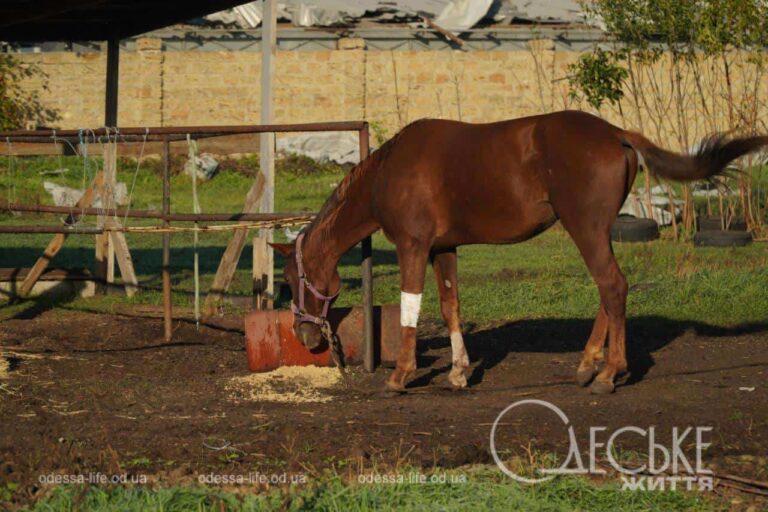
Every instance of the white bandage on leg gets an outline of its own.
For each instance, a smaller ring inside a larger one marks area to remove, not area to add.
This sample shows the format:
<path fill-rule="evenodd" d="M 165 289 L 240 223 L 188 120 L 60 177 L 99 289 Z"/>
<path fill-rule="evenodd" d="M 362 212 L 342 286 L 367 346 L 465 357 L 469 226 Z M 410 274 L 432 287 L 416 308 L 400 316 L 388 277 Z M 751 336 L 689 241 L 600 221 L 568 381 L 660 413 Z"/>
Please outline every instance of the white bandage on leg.
<path fill-rule="evenodd" d="M 401 326 L 406 327 L 417 327 L 418 317 L 419 317 L 422 294 L 414 294 L 406 292 L 401 292 Z"/>
<path fill-rule="evenodd" d="M 466 367 L 469 363 L 468 357 L 461 332 L 457 331 L 450 333 L 451 346 L 452 350 L 452 362 L 455 366 Z"/>

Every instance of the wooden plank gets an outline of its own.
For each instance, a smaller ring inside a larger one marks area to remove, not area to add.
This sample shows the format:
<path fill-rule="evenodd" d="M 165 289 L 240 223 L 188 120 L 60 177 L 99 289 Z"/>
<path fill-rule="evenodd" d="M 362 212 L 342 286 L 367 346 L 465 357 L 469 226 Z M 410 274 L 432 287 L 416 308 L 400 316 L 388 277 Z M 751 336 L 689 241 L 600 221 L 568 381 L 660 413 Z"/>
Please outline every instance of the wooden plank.
<path fill-rule="evenodd" d="M 433 29 L 451 41 L 455 43 L 460 46 L 464 46 L 465 41 L 446 29 L 436 24 L 430 19 L 426 17 L 422 16 L 423 21 L 424 20 L 428 27 Z"/>
<path fill-rule="evenodd" d="M 253 251 L 252 272 L 253 284 L 254 306 L 255 310 L 272 309 L 273 298 L 267 295 L 268 277 L 269 263 L 267 255 L 267 239 L 263 237 L 258 236 L 253 238 Z"/>
<path fill-rule="evenodd" d="M 46 268 L 62 247 L 67 237 L 66 233 L 55 234 L 44 251 L 42 256 L 38 259 L 27 275 L 19 289 L 18 294 L 21 298 L 27 296 Z"/>
<path fill-rule="evenodd" d="M 262 54 L 261 77 L 261 103 L 260 120 L 262 125 L 269 125 L 274 122 L 273 105 L 275 64 L 277 44 L 276 38 L 277 26 L 277 0 L 265 0 L 262 24 Z M 270 213 L 274 211 L 274 178 L 275 168 L 274 159 L 275 133 L 262 133 L 260 139 L 260 168 L 265 175 L 266 181 L 265 191 L 261 199 L 261 213 Z M 272 249 L 268 244 L 265 249 L 265 264 L 267 271 L 267 283 L 265 293 L 270 298 L 274 296 L 274 254 Z M 273 241 L 273 230 L 261 230 L 261 236 L 269 242 Z"/>
<path fill-rule="evenodd" d="M 102 241 L 106 250 L 106 282 L 111 285 L 115 280 L 115 260 L 117 260 L 127 297 L 134 296 L 138 288 L 138 283 L 132 259 L 129 250 L 125 234 L 121 232 L 112 231 L 104 234 L 106 244 Z M 102 193 L 102 205 L 107 211 L 115 209 L 114 192 L 116 185 L 116 154 L 117 148 L 115 142 L 105 145 L 104 154 L 105 170 L 104 174 L 105 186 L 101 189 L 107 193 Z M 121 224 L 116 214 L 112 215 L 107 214 L 102 217 L 105 227 L 114 228 L 120 228 Z"/>
<path fill-rule="evenodd" d="M 204 303 L 204 318 L 209 317 L 215 314 L 216 305 L 224 296 L 230 285 L 245 244 L 248 229 L 239 229 L 234 231 L 231 239 L 222 257 L 211 287 Z M 260 172 L 246 197 L 243 213 L 253 213 L 258 209 L 260 200 L 265 190 L 266 180 L 264 173 Z"/>
<path fill-rule="evenodd" d="M 133 297 L 138 289 L 138 282 L 133 263 L 129 250 L 124 232 L 111 231 L 110 234 L 111 245 L 114 249 L 114 254 L 117 260 L 127 297 Z M 112 220 L 108 223 L 116 227 L 120 227 L 120 223 L 116 221 Z"/>
<path fill-rule="evenodd" d="M 28 295 L 36 283 L 51 261 L 61 249 L 68 235 L 63 233 L 55 235 L 44 251 L 42 256 L 38 259 L 27 275 L 19 289 L 18 296 L 23 297 Z M 88 207 L 91 204 L 95 194 L 103 186 L 104 178 L 104 172 L 99 172 L 95 177 L 93 182 L 84 192 L 73 209 Z M 68 217 L 67 222 L 70 223 L 77 220 L 76 211 Z"/>

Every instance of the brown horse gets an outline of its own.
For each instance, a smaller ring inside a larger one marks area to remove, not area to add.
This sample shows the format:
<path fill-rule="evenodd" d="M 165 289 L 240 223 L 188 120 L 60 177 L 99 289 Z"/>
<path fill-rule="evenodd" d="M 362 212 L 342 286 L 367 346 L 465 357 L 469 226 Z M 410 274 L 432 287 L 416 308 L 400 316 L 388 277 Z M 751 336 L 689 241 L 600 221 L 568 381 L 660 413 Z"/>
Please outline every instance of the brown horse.
<path fill-rule="evenodd" d="M 623 130 L 595 116 L 577 111 L 565 111 L 489 124 L 471 124 L 446 120 L 421 120 L 409 125 L 345 176 L 313 222 L 293 244 L 275 244 L 275 248 L 288 257 L 284 273 L 293 293 L 296 333 L 307 347 L 314 348 L 322 342 L 321 330 L 328 307 L 341 288 L 337 265 L 342 255 L 362 239 L 380 229 L 396 247 L 401 277 L 401 346 L 396 368 L 386 384 L 390 389 L 401 390 L 416 368 L 416 330 L 427 262 L 431 261 L 437 280 L 442 314 L 449 329 L 453 356 L 449 380 L 454 386 L 465 386 L 469 359 L 462 339 L 457 282 L 457 246 L 469 244 L 512 244 L 530 239 L 560 220 L 574 241 L 598 287 L 601 304 L 577 372 L 577 382 L 597 393 L 613 392 L 615 380 L 628 370 L 625 352 L 625 312 L 627 284 L 611 248 L 610 229 L 632 185 L 642 160 L 658 176 L 681 181 L 710 178 L 722 172 L 729 162 L 768 143 L 768 136 L 730 139 L 720 136 L 705 139 L 696 155 L 685 156 L 659 148 L 640 134 Z M 609 342 L 605 367 L 598 373 L 606 337 Z"/>

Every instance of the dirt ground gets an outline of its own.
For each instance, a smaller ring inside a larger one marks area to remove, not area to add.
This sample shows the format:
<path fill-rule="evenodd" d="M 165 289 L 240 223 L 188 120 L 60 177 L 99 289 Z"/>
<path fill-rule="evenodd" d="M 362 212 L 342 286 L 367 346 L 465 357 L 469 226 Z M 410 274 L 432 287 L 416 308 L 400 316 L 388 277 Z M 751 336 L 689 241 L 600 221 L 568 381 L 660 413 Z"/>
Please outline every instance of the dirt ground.
<path fill-rule="evenodd" d="M 39 491 L 41 473 L 141 473 L 166 482 L 185 483 L 210 472 L 240 473 L 271 470 L 313 472 L 334 466 L 351 468 L 390 467 L 405 463 L 428 468 L 490 462 L 489 433 L 496 416 L 508 405 L 525 397 L 546 400 L 562 408 L 580 435 L 591 426 L 606 426 L 611 431 L 630 424 L 669 433 L 672 427 L 712 426 L 705 458 L 707 467 L 768 481 L 768 323 L 727 329 L 650 317 L 629 319 L 631 380 L 610 396 L 594 396 L 572 383 L 580 351 L 592 325 L 588 320 L 525 320 L 483 329 L 468 327 L 467 346 L 472 360 L 469 389 L 454 391 L 446 387 L 451 348 L 442 326 L 428 325 L 421 329 L 419 371 L 406 395 L 387 395 L 381 391 L 389 369 L 380 369 L 372 376 L 354 368 L 352 387 L 336 386 L 327 402 L 281 403 L 237 399 L 229 383 L 248 374 L 240 318 L 223 319 L 198 331 L 190 321 L 177 321 L 173 343 L 163 342 L 161 320 L 136 311 L 111 315 L 53 309 L 29 312 L 0 323 L 0 350 L 9 364 L 6 378 L 0 378 L 0 482 L 19 482 L 30 499 Z M 540 408 L 506 424 L 501 440 L 511 454 L 520 448 L 561 451 L 568 443 L 564 427 L 552 413 Z M 623 449 L 646 452 L 647 440 L 631 435 L 623 437 Z"/>

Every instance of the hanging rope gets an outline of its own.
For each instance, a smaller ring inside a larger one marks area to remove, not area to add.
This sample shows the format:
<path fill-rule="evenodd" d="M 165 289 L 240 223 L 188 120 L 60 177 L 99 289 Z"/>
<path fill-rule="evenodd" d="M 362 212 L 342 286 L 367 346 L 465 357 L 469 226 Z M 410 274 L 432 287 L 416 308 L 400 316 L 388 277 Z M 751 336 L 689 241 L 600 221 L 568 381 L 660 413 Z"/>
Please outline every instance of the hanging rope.
<path fill-rule="evenodd" d="M 196 227 L 154 226 L 111 227 L 103 227 L 104 231 L 124 232 L 135 233 L 163 233 L 202 232 L 225 231 L 244 229 L 278 229 L 286 227 L 292 227 L 311 223 L 313 216 L 311 215 L 292 217 L 286 217 L 285 219 L 265 221 L 249 222 L 243 222 L 231 224 L 200 226 Z"/>
<path fill-rule="evenodd" d="M 143 158 L 148 135 L 149 135 L 149 128 L 145 126 L 145 132 L 143 137 L 142 144 L 139 155 L 137 161 L 135 170 L 132 182 L 127 201 L 126 212 L 123 220 L 123 224 L 127 226 L 128 216 L 131 208 L 132 202 L 132 198 L 136 183 L 137 178 L 141 163 Z"/>
<path fill-rule="evenodd" d="M 197 228 L 193 233 L 193 258 L 194 286 L 194 311 L 196 327 L 199 331 L 200 317 L 200 296 L 199 273 L 199 254 L 198 250 L 199 234 L 199 222 L 195 220 L 194 227 Z M 188 152 L 188 159 L 192 176 L 192 193 L 193 213 L 198 214 L 202 213 L 197 192 L 197 174 L 198 170 L 197 161 L 197 155 L 198 145 L 196 141 L 192 140 L 189 134 L 187 134 Z"/>
<path fill-rule="evenodd" d="M 113 209 L 112 215 L 114 224 L 119 225 L 119 218 L 116 211 L 117 205 L 116 182 L 117 184 L 117 146 L 119 134 L 119 129 L 115 127 L 114 137 L 113 141 L 109 142 L 107 146 L 108 150 L 108 163 L 105 156 L 105 171 L 108 165 L 109 171 L 105 174 L 111 178 L 108 180 L 109 207 Z"/>

